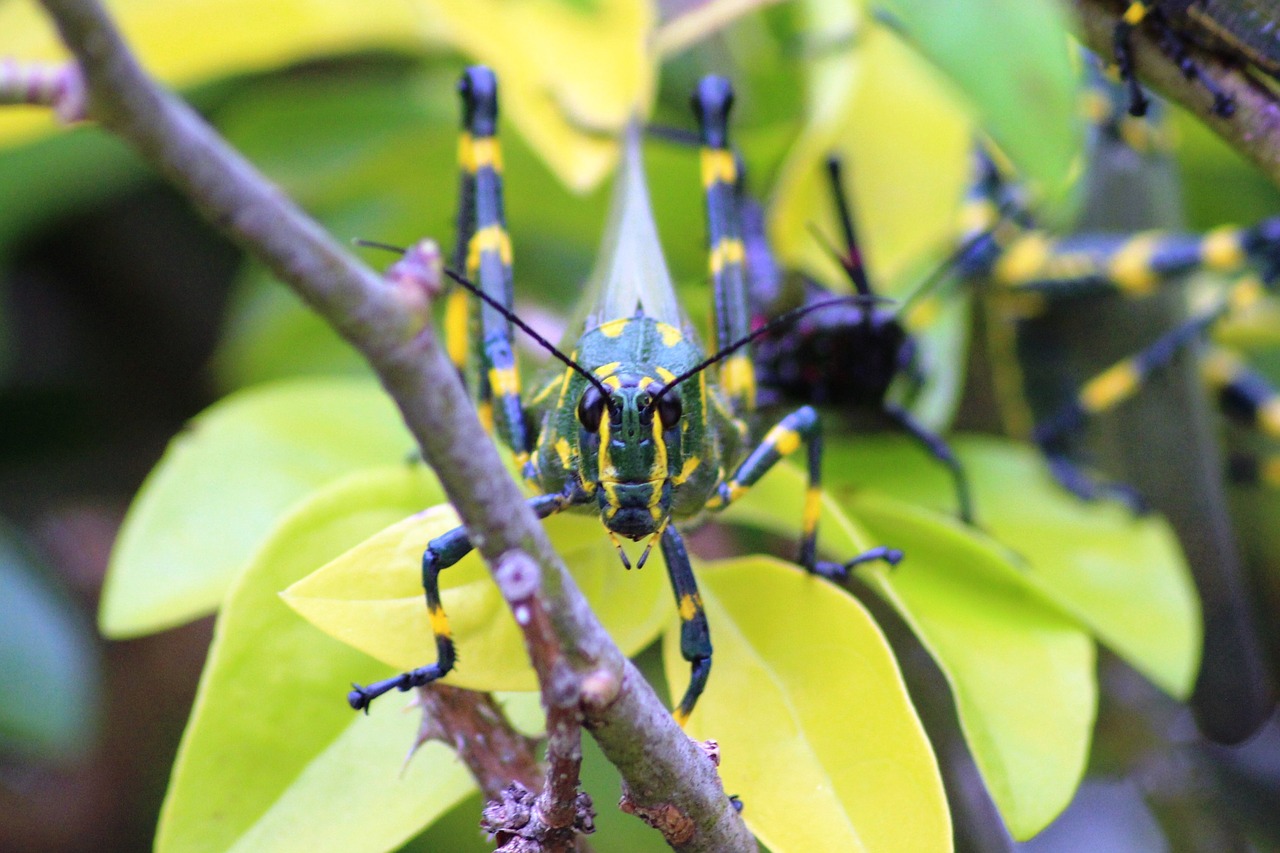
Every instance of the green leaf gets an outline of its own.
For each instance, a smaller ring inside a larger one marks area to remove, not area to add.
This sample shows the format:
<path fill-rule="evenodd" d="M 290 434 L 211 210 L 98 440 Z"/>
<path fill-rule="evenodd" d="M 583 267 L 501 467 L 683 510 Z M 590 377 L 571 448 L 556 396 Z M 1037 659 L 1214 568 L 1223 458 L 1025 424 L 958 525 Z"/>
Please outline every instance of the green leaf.
<path fill-rule="evenodd" d="M 859 575 L 898 611 L 941 668 L 951 686 L 965 738 L 996 805 L 1015 839 L 1026 839 L 1044 827 L 1070 802 L 1084 772 L 1096 709 L 1095 654 L 1091 639 L 1075 620 L 1044 600 L 995 544 L 982 541 L 956 521 L 867 492 L 852 497 L 848 508 L 879 540 L 902 547 L 907 555 L 897 568 L 863 570 Z"/>
<path fill-rule="evenodd" d="M 131 505 L 111 559 L 100 610 L 100 628 L 108 637 L 123 638 L 163 630 L 216 609 L 231 581 L 287 507 L 317 487 L 353 470 L 405 460 L 414 446 L 387 396 L 371 381 L 314 379 L 279 383 L 231 395 L 201 414 L 172 442 Z"/>
<path fill-rule="evenodd" d="M 1068 22 L 1063 4 L 1049 0 L 989 0 L 977 3 L 966 0 L 886 0 L 884 5 L 901 24 L 908 39 L 963 92 L 978 115 L 978 124 L 986 129 L 1017 166 L 1019 172 L 1051 191 L 1063 188 L 1083 147 L 1083 126 L 1077 104 L 1077 79 L 1071 63 Z"/>
<path fill-rule="evenodd" d="M 6 686 L 0 694 L 0 753 L 15 753 L 39 760 L 74 756 L 91 744 L 97 732 L 100 685 L 99 665 L 92 637 L 83 619 L 66 596 L 52 586 L 9 524 L 0 522 L 0 641 L 0 683 Z"/>
<path fill-rule="evenodd" d="M 356 473 L 311 496 L 275 527 L 227 597 L 172 776 L 157 831 L 156 851 L 321 850 L 380 851 L 393 850 L 474 788 L 464 769 L 442 745 L 427 745 L 402 772 L 403 760 L 416 734 L 417 720 L 386 699 L 367 717 L 351 711 L 344 698 L 348 682 L 389 675 L 387 668 L 314 629 L 280 601 L 278 591 L 325 561 L 413 509 L 440 499 L 439 485 L 425 469 L 394 468 Z"/>
<path fill-rule="evenodd" d="M 403 671 L 423 665 L 434 658 L 435 646 L 422 590 L 421 567 L 424 545 L 459 525 L 455 511 L 447 504 L 425 510 L 385 528 L 281 593 L 287 604 L 321 630 Z M 546 531 L 596 613 L 625 654 L 633 654 L 655 639 L 673 611 L 661 554 L 656 548 L 643 570 L 625 571 L 597 516 L 563 514 L 545 520 Z M 538 683 L 529 665 L 520 631 L 478 553 L 473 552 L 441 575 L 442 599 L 457 648 L 459 665 L 444 681 L 456 686 L 479 690 L 534 690 Z"/>
<path fill-rule="evenodd" d="M 771 245 L 785 266 L 808 270 L 832 287 L 848 287 L 848 278 L 813 234 L 814 227 L 827 236 L 840 234 L 824 164 L 829 154 L 838 154 L 845 165 L 847 188 L 872 282 L 893 296 L 902 291 L 885 287 L 890 281 L 904 289 L 914 283 L 901 275 L 923 255 L 939 254 L 954 238 L 957 209 L 970 180 L 973 126 L 937 73 L 885 28 L 861 17 L 850 0 L 808 0 L 804 7 L 810 25 L 806 38 L 819 45 L 848 45 L 844 50 L 827 50 L 810 62 L 804 127 L 781 169 L 770 208 Z"/>
<path fill-rule="evenodd" d="M 1164 690 L 1178 698 L 1189 696 L 1199 664 L 1201 624 L 1198 596 L 1178 543 L 1166 522 L 1155 516 L 1137 518 L 1122 506 L 1106 502 L 1084 503 L 1062 489 L 1051 477 L 1035 448 L 989 438 L 963 437 L 952 441 L 971 479 L 979 525 L 1026 563 L 1025 580 L 1084 624 L 1105 644 Z M 884 436 L 828 441 L 829 486 L 840 496 L 842 489 L 865 487 L 883 491 L 907 501 L 954 511 L 955 498 L 948 473 L 918 445 L 908 440 Z"/>
<path fill-rule="evenodd" d="M 886 642 L 871 618 L 853 598 L 828 583 L 780 561 L 757 557 L 696 566 L 715 647 L 715 663 L 707 688 L 686 727 L 694 738 L 716 738 L 722 750 L 721 774 L 727 790 L 744 798 L 743 816 L 751 830 L 774 852 L 827 850 L 871 851 L 950 850 L 951 825 L 937 764 Z M 664 657 L 668 683 L 682 690 L 689 677 L 689 665 L 680 657 L 678 625 L 666 634 Z"/>

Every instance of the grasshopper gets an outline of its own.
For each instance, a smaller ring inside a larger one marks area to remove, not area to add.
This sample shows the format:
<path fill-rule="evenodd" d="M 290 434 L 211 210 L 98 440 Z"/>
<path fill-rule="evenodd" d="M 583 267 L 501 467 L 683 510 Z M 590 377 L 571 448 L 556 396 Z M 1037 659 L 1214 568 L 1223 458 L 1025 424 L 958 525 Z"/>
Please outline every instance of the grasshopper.
<path fill-rule="evenodd" d="M 842 564 L 817 560 L 815 544 L 820 501 L 821 434 L 817 415 L 810 406 L 798 407 L 753 443 L 749 420 L 755 409 L 756 383 L 750 348 L 758 334 L 750 331 L 741 228 L 735 197 L 737 166 L 727 144 L 732 89 L 722 77 L 702 79 L 691 101 L 700 126 L 702 176 L 709 233 L 709 265 L 714 294 L 714 351 L 706 356 L 676 298 L 653 223 L 641 161 L 638 129 L 628 133 L 602 252 L 580 338 L 567 354 L 537 335 L 512 312 L 511 246 L 504 222 L 496 79 L 488 68 L 471 67 L 459 82 L 464 114 L 459 157 L 462 171 L 456 261 L 466 271 L 445 270 L 457 285 L 446 306 L 446 344 L 460 369 L 472 358 L 479 366 L 476 387 L 482 420 L 512 449 L 527 484 L 537 493 L 527 504 L 541 518 L 572 508 L 597 513 L 627 568 L 631 567 L 618 539 L 648 540 L 638 567 L 658 543 L 664 556 L 680 615 L 682 654 L 691 666 L 690 682 L 674 714 L 683 724 L 708 681 L 712 652 L 708 625 L 684 542 L 676 524 L 730 506 L 783 457 L 806 445 L 809 477 L 798 562 L 811 572 L 835 579 L 846 578 L 852 566 L 876 559 L 896 564 L 902 552 L 877 546 Z M 473 549 L 466 530 L 460 526 L 429 542 L 423 555 L 423 584 L 437 651 L 435 663 L 350 691 L 348 701 L 358 711 L 386 692 L 424 685 L 446 675 L 455 665 L 454 645 L 439 593 L 439 575 Z M 518 326 L 564 365 L 525 402 L 512 344 L 513 326 Z"/>

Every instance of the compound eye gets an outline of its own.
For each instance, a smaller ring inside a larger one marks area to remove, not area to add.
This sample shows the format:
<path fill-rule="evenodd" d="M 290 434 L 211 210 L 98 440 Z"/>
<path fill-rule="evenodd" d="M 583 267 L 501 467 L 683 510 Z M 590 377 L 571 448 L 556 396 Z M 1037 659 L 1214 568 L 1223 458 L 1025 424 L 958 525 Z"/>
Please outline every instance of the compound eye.
<path fill-rule="evenodd" d="M 657 405 L 659 417 L 664 428 L 669 429 L 675 426 L 682 415 L 682 401 L 677 391 L 673 390 L 663 395 L 658 401 Z"/>
<path fill-rule="evenodd" d="M 607 403 L 605 395 L 595 386 L 588 386 L 580 399 L 577 410 L 577 417 L 584 429 L 594 434 L 599 431 L 600 423 Z"/>

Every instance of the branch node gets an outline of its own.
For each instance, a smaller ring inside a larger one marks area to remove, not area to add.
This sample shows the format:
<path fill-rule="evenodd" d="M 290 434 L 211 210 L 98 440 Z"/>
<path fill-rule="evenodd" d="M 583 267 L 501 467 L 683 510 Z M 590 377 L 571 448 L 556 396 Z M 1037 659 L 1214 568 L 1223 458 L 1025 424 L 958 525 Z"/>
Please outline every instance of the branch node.
<path fill-rule="evenodd" d="M 51 107 L 65 125 L 86 119 L 87 98 L 84 79 L 77 64 L 73 62 L 55 64 L 21 63 L 10 57 L 0 58 L 0 104 L 22 104 Z"/>
<path fill-rule="evenodd" d="M 673 804 L 665 803 L 652 806 L 641 806 L 632 799 L 629 789 L 624 782 L 622 795 L 619 802 L 619 808 L 622 812 L 636 816 L 649 826 L 659 831 L 670 846 L 678 847 L 689 842 L 694 837 L 695 827 L 693 820 Z"/>
<path fill-rule="evenodd" d="M 584 792 L 578 792 L 574 802 L 574 816 L 571 824 L 563 827 L 548 826 L 537 808 L 537 796 L 523 785 L 515 781 L 503 791 L 499 800 L 489 802 L 483 810 L 480 825 L 481 829 L 491 835 L 501 853 L 545 853 L 549 851 L 572 850 L 576 835 L 593 833 L 595 812 L 591 798 Z"/>
<path fill-rule="evenodd" d="M 494 567 L 494 578 L 505 599 L 517 609 L 517 621 L 523 628 L 527 626 L 530 618 L 526 602 L 538 593 L 541 585 L 541 578 L 538 564 L 527 554 L 519 549 L 501 554 Z M 524 606 L 524 618 L 522 621 L 519 609 Z"/>
<path fill-rule="evenodd" d="M 582 678 L 579 685 L 580 700 L 587 718 L 598 717 L 603 714 L 618 697 L 621 686 L 621 680 L 618 673 L 604 668 L 599 668 L 589 673 Z"/>
<path fill-rule="evenodd" d="M 423 239 L 414 244 L 394 263 L 385 272 L 384 277 L 392 286 L 401 303 L 412 316 L 425 322 L 429 320 L 431 303 L 443 292 L 443 262 L 438 244 L 432 239 Z"/>

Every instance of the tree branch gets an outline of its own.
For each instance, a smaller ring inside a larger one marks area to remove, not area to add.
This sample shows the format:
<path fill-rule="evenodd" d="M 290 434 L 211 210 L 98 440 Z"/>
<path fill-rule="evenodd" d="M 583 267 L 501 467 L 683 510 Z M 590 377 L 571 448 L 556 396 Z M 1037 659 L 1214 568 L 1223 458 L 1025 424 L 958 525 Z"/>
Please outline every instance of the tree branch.
<path fill-rule="evenodd" d="M 1144 27 L 1139 26 L 1132 33 L 1135 66 L 1143 82 L 1196 115 L 1236 150 L 1253 162 L 1280 187 L 1280 104 L 1272 90 L 1237 65 L 1230 64 L 1217 55 L 1190 45 L 1189 50 L 1206 75 L 1235 99 L 1236 108 L 1232 116 L 1224 118 L 1212 112 L 1212 100 L 1203 87 L 1185 77 L 1176 64 L 1163 53 Z M 1107 0 L 1073 0 L 1080 22 L 1080 36 L 1089 48 L 1109 61 L 1113 60 L 1113 31 L 1125 4 Z"/>
<path fill-rule="evenodd" d="M 633 800 L 678 809 L 695 826 L 691 839 L 678 849 L 693 851 L 755 850 L 755 843 L 724 793 L 714 766 L 680 730 L 647 684 L 613 644 L 572 581 L 481 426 L 462 385 L 431 329 L 426 294 L 388 285 L 350 255 L 205 124 L 188 106 L 156 85 L 140 69 L 97 0 L 42 0 L 85 77 L 89 115 L 124 139 L 192 201 L 203 215 L 258 258 L 326 319 L 370 362 L 466 525 L 472 540 L 492 568 L 500 554 L 523 550 L 537 563 L 550 624 L 571 668 L 584 676 L 584 721 L 628 784 Z"/>

